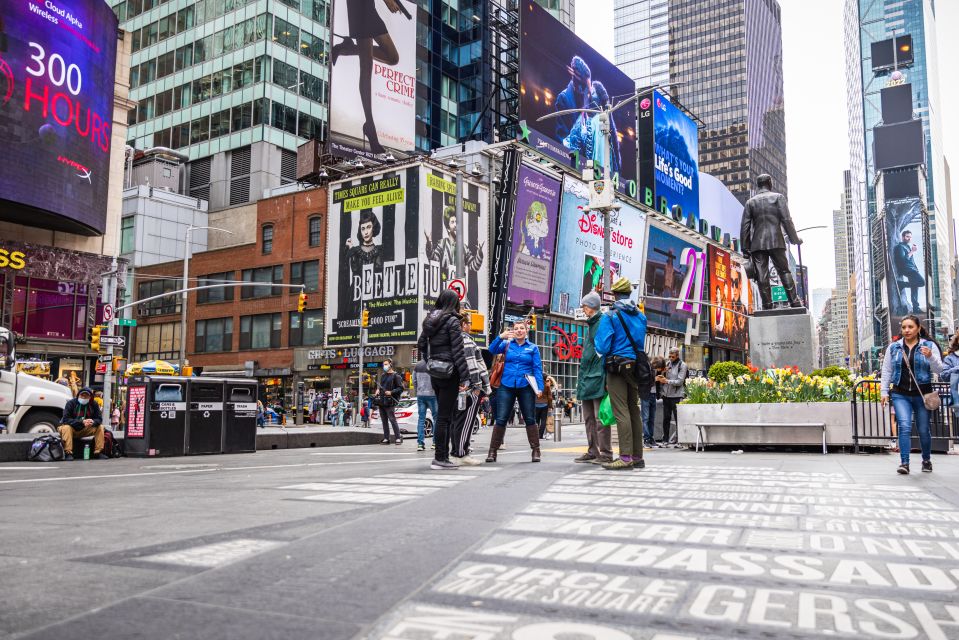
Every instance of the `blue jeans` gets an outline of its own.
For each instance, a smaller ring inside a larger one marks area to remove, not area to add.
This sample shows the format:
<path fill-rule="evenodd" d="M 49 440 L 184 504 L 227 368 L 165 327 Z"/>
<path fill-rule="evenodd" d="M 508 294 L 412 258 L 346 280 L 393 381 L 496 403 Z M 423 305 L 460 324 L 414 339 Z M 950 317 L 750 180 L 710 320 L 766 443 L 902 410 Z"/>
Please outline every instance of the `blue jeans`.
<path fill-rule="evenodd" d="M 950 381 L 952 405 L 952 410 L 958 418 L 959 416 L 959 372 L 952 374 Z"/>
<path fill-rule="evenodd" d="M 656 412 L 657 395 L 652 393 L 646 398 L 641 400 L 641 412 L 643 424 L 643 435 L 646 442 L 654 442 L 654 427 Z"/>
<path fill-rule="evenodd" d="M 437 406 L 437 400 L 435 396 L 417 396 L 418 415 L 417 434 L 417 441 L 419 445 L 425 445 L 425 430 L 426 410 L 429 409 L 435 426 L 436 417 L 438 409 Z"/>
<path fill-rule="evenodd" d="M 914 423 L 918 429 L 921 451 L 923 460 L 931 460 L 931 444 L 930 413 L 924 406 L 922 396 L 908 396 L 892 392 L 891 399 L 898 426 L 898 439 L 902 464 L 908 464 L 910 459 L 911 437 Z"/>
<path fill-rule="evenodd" d="M 523 419 L 527 427 L 536 425 L 535 404 L 535 394 L 530 386 L 515 388 L 501 385 L 495 396 L 495 411 L 496 415 L 495 426 L 505 427 L 510 418 L 514 403 L 518 400 Z"/>

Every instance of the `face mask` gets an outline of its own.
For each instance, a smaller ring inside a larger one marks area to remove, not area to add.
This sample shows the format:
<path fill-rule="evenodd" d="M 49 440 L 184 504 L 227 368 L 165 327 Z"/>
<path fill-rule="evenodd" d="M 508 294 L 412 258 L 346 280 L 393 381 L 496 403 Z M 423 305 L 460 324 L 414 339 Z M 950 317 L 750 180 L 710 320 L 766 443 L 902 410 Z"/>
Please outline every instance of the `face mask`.
<path fill-rule="evenodd" d="M 80 405 L 84 406 L 88 404 L 89 403 L 89 399 L 87 398 L 78 398 L 78 401 Z"/>
<path fill-rule="evenodd" d="M 389 372 L 391 368 L 390 365 L 384 364 L 382 368 L 383 368 L 384 371 Z"/>

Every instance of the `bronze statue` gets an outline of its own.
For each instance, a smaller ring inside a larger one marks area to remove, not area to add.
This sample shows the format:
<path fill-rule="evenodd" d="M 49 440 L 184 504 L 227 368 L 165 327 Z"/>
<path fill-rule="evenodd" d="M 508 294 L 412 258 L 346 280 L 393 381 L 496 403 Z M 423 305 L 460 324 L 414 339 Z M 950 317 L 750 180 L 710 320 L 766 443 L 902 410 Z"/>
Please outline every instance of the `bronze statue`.
<path fill-rule="evenodd" d="M 751 263 L 750 277 L 757 281 L 760 291 L 762 309 L 769 310 L 772 304 L 769 263 L 771 259 L 788 296 L 790 307 L 799 308 L 804 306 L 797 293 L 795 281 L 789 267 L 784 230 L 791 244 L 802 245 L 789 213 L 786 197 L 772 190 L 772 179 L 768 174 L 762 174 L 757 179 L 758 193 L 747 201 L 742 218 L 740 240 L 743 254 Z"/>

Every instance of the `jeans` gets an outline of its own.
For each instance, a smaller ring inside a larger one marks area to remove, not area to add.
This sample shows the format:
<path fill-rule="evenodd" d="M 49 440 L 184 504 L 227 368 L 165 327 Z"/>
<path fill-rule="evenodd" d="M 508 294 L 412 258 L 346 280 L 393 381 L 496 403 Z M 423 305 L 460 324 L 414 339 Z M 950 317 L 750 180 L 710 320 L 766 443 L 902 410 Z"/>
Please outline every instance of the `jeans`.
<path fill-rule="evenodd" d="M 395 405 L 391 404 L 388 406 L 380 406 L 379 409 L 383 427 L 384 439 L 389 440 L 390 430 L 391 426 L 397 441 L 402 439 L 395 415 Z M 391 401 L 387 400 L 384 401 L 384 405 Z"/>
<path fill-rule="evenodd" d="M 496 415 L 495 422 L 496 426 L 504 427 L 510 419 L 514 404 L 518 400 L 520 409 L 526 426 L 536 426 L 535 405 L 535 394 L 530 386 L 515 388 L 501 385 L 496 394 Z"/>
<path fill-rule="evenodd" d="M 425 429 L 426 411 L 429 409 L 433 418 L 434 426 L 435 430 L 436 415 L 438 411 L 437 404 L 437 400 L 435 396 L 417 396 L 418 415 L 417 434 L 417 441 L 419 445 L 425 445 Z"/>
<path fill-rule="evenodd" d="M 654 438 L 654 426 L 657 407 L 657 403 L 658 397 L 655 393 L 651 393 L 648 397 L 641 400 L 641 410 L 643 425 L 643 436 L 645 442 L 653 442 Z"/>
<path fill-rule="evenodd" d="M 678 429 L 678 416 L 677 407 L 683 398 L 679 397 L 673 398 L 663 397 L 663 403 L 664 413 L 662 425 L 663 429 L 663 437 L 662 442 L 667 445 L 670 440 L 669 432 L 672 419 L 676 416 L 677 422 L 677 431 Z"/>
<path fill-rule="evenodd" d="M 540 439 L 545 439 L 547 418 L 549 414 L 549 408 L 545 405 L 535 405 L 536 422 L 539 426 L 539 435 Z"/>
<path fill-rule="evenodd" d="M 952 374 L 950 381 L 951 394 L 952 406 L 952 410 L 957 419 L 959 419 L 959 372 Z"/>
<path fill-rule="evenodd" d="M 448 379 L 440 379 L 431 377 L 432 386 L 436 394 L 437 412 L 434 417 L 434 441 L 435 451 L 434 458 L 438 461 L 449 461 L 449 448 L 452 418 L 456 406 L 460 383 L 458 378 Z"/>
<path fill-rule="evenodd" d="M 909 464 L 911 445 L 911 437 L 914 423 L 919 432 L 920 446 L 923 460 L 930 460 L 932 439 L 930 425 L 930 412 L 925 408 L 922 395 L 910 396 L 892 392 L 891 399 L 898 427 L 898 437 L 901 461 L 902 464 Z"/>

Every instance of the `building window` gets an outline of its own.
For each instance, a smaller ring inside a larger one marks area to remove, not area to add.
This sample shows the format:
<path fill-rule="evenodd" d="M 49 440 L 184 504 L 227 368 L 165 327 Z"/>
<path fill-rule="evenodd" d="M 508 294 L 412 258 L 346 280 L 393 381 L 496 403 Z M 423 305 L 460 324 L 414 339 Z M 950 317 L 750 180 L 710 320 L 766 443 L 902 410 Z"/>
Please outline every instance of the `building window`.
<path fill-rule="evenodd" d="M 281 284 L 283 281 L 283 268 L 281 264 L 273 267 L 265 267 L 253 269 L 246 269 L 242 271 L 242 280 L 246 282 L 276 284 Z M 241 299 L 259 298 L 273 296 L 277 296 L 281 294 L 281 289 L 267 286 L 242 286 Z"/>
<path fill-rule="evenodd" d="M 290 322 L 289 347 L 301 346 L 317 346 L 323 343 L 323 337 L 324 326 L 322 309 L 307 310 L 303 313 L 290 312 Z"/>
<path fill-rule="evenodd" d="M 196 322 L 195 342 L 194 349 L 195 353 L 204 353 L 227 352 L 232 350 L 233 330 L 233 318 L 217 318 L 216 319 L 200 320 Z"/>
<path fill-rule="evenodd" d="M 139 315 L 148 316 L 162 315 L 180 312 L 180 296 L 174 294 L 160 298 L 136 306 Z M 138 301 L 170 291 L 177 291 L 180 287 L 180 279 L 162 279 L 138 283 Z"/>
<path fill-rule="evenodd" d="M 208 303 L 232 301 L 234 298 L 234 289 L 232 285 L 210 289 L 202 289 L 197 291 L 197 303 Z M 229 271 L 202 276 L 199 280 L 198 286 L 206 286 L 216 284 L 222 282 L 231 282 L 234 278 L 234 272 Z"/>
<path fill-rule="evenodd" d="M 135 360 L 142 361 L 158 359 L 163 360 L 172 360 L 178 358 L 180 347 L 180 322 L 171 322 L 162 324 L 140 325 L 136 330 L 136 340 L 134 354 Z"/>
<path fill-rule="evenodd" d="M 127 216 L 122 219 L 121 226 L 121 243 L 120 254 L 127 254 L 133 252 L 135 248 L 135 216 Z"/>
<path fill-rule="evenodd" d="M 321 240 L 321 228 L 322 220 L 321 216 L 313 216 L 309 218 L 308 224 L 309 246 L 314 247 L 320 246 Z"/>
<path fill-rule="evenodd" d="M 304 285 L 306 292 L 314 292 L 319 291 L 319 262 L 316 260 L 291 264 L 291 271 L 290 284 L 299 285 Z"/>
<path fill-rule="evenodd" d="M 280 347 L 281 331 L 281 313 L 252 315 L 240 317 L 240 349 L 267 349 Z"/>
<path fill-rule="evenodd" d="M 272 253 L 274 234 L 274 226 L 270 224 L 262 226 L 262 253 L 265 255 Z"/>

